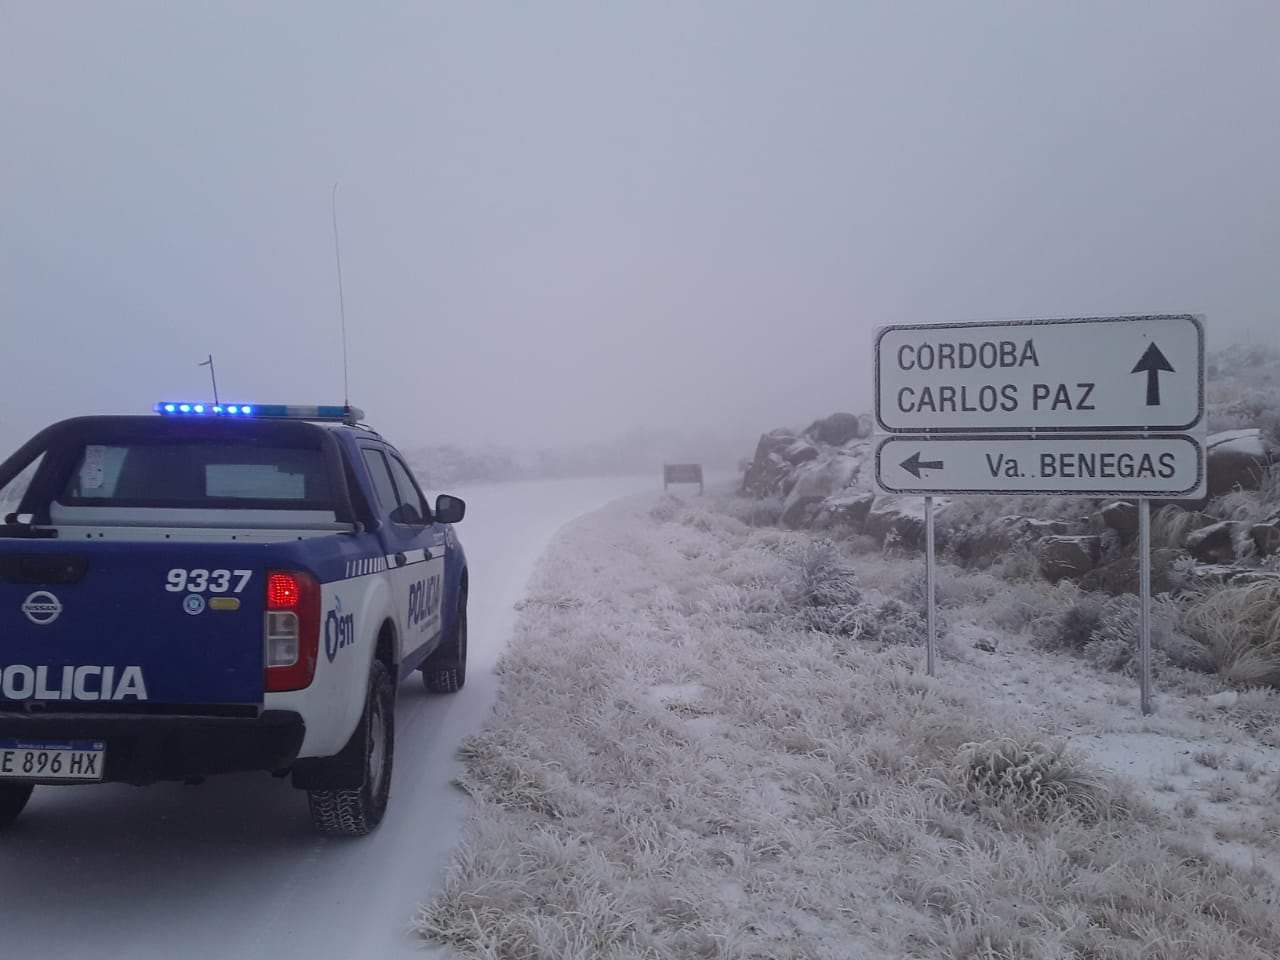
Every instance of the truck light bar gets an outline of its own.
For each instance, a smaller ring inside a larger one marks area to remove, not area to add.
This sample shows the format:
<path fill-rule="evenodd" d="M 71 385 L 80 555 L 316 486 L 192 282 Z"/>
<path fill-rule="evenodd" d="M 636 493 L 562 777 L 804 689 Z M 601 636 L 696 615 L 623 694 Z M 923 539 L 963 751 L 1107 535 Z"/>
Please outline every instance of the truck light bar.
<path fill-rule="evenodd" d="M 219 417 L 287 419 L 315 421 L 336 421 L 354 424 L 364 419 L 364 412 L 358 408 L 345 405 L 242 404 L 213 404 L 198 402 L 161 401 L 155 404 L 154 411 L 164 416 L 189 417 Z"/>

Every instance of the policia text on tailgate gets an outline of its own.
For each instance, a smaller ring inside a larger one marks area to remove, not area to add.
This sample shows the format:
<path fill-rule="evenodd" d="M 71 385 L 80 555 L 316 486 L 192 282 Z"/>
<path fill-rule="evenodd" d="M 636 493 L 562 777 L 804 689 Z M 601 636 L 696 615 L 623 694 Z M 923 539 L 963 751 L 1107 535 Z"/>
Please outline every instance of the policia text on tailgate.
<path fill-rule="evenodd" d="M 390 797 L 399 682 L 419 670 L 430 693 L 458 692 L 466 677 L 468 574 L 466 556 L 453 528 L 465 515 L 464 501 L 444 494 L 429 505 L 400 452 L 366 425 L 355 407 L 158 403 L 155 416 L 92 416 L 61 421 L 40 432 L 0 466 L 0 501 L 12 504 L 0 527 L 0 826 L 19 816 L 36 784 L 189 781 L 232 771 L 269 771 L 306 790 L 314 826 L 328 834 L 364 835 L 381 821 Z"/>

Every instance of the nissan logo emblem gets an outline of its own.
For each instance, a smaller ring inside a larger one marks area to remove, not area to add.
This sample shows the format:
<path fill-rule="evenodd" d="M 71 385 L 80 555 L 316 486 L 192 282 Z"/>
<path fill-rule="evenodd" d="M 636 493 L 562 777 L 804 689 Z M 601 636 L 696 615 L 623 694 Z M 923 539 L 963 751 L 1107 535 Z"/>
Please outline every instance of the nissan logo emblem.
<path fill-rule="evenodd" d="M 31 593 L 24 601 L 21 608 L 23 612 L 30 621 L 37 625 L 48 625 L 57 619 L 61 613 L 63 608 L 61 603 L 56 596 L 49 592 L 44 590 Z"/>

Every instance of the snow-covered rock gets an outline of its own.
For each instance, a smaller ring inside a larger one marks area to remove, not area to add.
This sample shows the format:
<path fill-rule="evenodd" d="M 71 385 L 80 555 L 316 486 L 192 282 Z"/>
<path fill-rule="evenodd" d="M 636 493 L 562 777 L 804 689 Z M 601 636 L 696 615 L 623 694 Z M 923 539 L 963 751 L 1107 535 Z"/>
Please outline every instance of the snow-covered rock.
<path fill-rule="evenodd" d="M 865 532 L 882 545 L 892 537 L 900 546 L 918 550 L 925 546 L 925 520 L 923 503 L 918 497 L 884 496 L 875 498 L 866 520 Z"/>
<path fill-rule="evenodd" d="M 1186 539 L 1186 548 L 1196 561 L 1207 564 L 1232 564 L 1244 555 L 1246 542 L 1251 543 L 1250 528 L 1246 524 L 1234 521 L 1222 521 L 1191 532 Z"/>
<path fill-rule="evenodd" d="M 945 535 L 946 545 L 950 552 L 967 567 L 985 569 L 1017 547 L 1035 543 L 1047 536 L 1066 535 L 1073 532 L 1073 525 L 1067 521 L 1014 515 L 1005 515 L 990 523 L 957 530 L 951 530 Z"/>
<path fill-rule="evenodd" d="M 785 455 L 800 438 L 789 430 L 775 430 L 761 436 L 754 456 L 744 475 L 742 490 L 744 494 L 758 497 L 777 496 L 781 494 L 783 485 L 795 466 Z"/>
<path fill-rule="evenodd" d="M 870 437 L 872 431 L 868 419 L 850 413 L 839 412 L 814 422 L 806 429 L 805 435 L 820 443 L 833 446 L 842 446 L 853 440 Z"/>
<path fill-rule="evenodd" d="M 1102 554 L 1102 538 L 1095 535 L 1051 536 L 1039 541 L 1037 552 L 1040 573 L 1051 582 L 1067 579 L 1078 580 L 1097 566 Z"/>
<path fill-rule="evenodd" d="M 865 532 L 867 518 L 876 499 L 876 494 L 868 492 L 854 492 L 841 494 L 827 498 L 821 505 L 814 518 L 814 527 L 820 529 L 829 529 L 835 527 L 845 527 L 856 533 Z"/>
<path fill-rule="evenodd" d="M 858 475 L 861 462 L 859 458 L 842 455 L 835 455 L 806 462 L 793 473 L 794 481 L 784 503 L 782 519 L 783 525 L 794 528 L 808 525 L 820 504 L 829 497 L 844 492 Z"/>
<path fill-rule="evenodd" d="M 816 459 L 821 455 L 818 447 L 804 439 L 798 439 L 787 447 L 784 453 L 785 460 L 793 465 L 799 465 Z"/>
<path fill-rule="evenodd" d="M 1137 552 L 1132 550 L 1110 559 L 1105 556 L 1095 568 L 1079 578 L 1078 583 L 1083 590 L 1102 592 L 1113 596 L 1138 593 L 1140 585 L 1140 564 Z M 1178 550 L 1159 548 L 1152 550 L 1151 565 L 1151 582 L 1153 595 L 1176 592 L 1178 587 L 1173 574 L 1175 563 L 1184 555 Z"/>
<path fill-rule="evenodd" d="M 1109 530 L 1115 531 L 1119 536 L 1122 543 L 1129 543 L 1139 533 L 1139 512 L 1136 504 L 1129 501 L 1112 501 L 1107 503 L 1091 517 L 1091 526 L 1098 532 Z"/>
<path fill-rule="evenodd" d="M 1251 527 L 1250 534 L 1256 554 L 1260 557 L 1268 557 L 1280 552 L 1280 521 L 1270 520 L 1264 523 L 1255 524 Z"/>
<path fill-rule="evenodd" d="M 1280 454 L 1256 427 L 1220 432 L 1209 436 L 1206 442 L 1208 494 L 1210 498 L 1220 496 L 1235 489 L 1258 490 L 1271 464 L 1280 462 Z"/>

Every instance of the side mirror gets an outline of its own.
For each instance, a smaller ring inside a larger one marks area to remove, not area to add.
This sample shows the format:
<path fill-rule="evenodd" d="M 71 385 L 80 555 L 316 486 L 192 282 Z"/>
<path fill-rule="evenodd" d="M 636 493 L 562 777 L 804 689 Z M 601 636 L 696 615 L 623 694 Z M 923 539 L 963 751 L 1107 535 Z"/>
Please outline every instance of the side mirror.
<path fill-rule="evenodd" d="M 436 522 L 447 524 L 454 524 L 462 521 L 465 515 L 466 506 L 465 501 L 460 498 L 445 494 L 437 496 L 434 510 Z"/>

